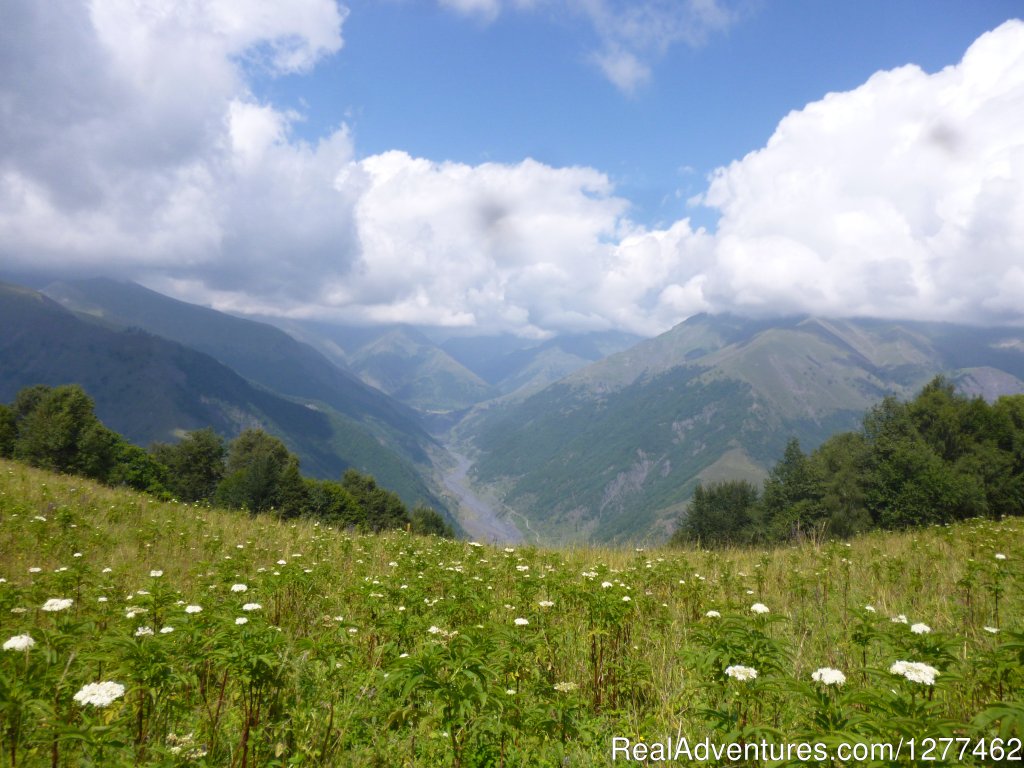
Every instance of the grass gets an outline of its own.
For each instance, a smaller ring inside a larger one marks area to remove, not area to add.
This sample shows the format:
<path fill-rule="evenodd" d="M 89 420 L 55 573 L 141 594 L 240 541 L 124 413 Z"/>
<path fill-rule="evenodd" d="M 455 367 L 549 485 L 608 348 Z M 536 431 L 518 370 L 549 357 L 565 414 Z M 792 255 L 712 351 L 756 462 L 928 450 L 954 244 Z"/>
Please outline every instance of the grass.
<path fill-rule="evenodd" d="M 772 550 L 648 550 L 504 548 L 394 533 L 373 537 L 176 503 L 171 504 L 0 461 L 0 641 L 28 636 L 0 653 L 0 766 L 178 765 L 583 766 L 611 764 L 613 736 L 653 745 L 679 736 L 716 743 L 887 742 L 923 737 L 1020 738 L 1024 722 L 1021 564 L 1024 560 L 1024 520 L 987 521 Z M 939 672 L 933 684 L 914 682 L 889 670 L 897 661 L 923 662 Z M 121 684 L 124 694 L 92 705 L 74 699 L 87 684 Z M 846 683 L 828 686 L 811 679 L 821 667 L 841 670 Z M 969 754 L 932 765 L 991 765 L 992 755 Z M 54 598 L 74 600 L 64 611 L 43 611 L 42 605 Z M 726 673 L 742 665 L 758 671 L 748 682 Z"/>

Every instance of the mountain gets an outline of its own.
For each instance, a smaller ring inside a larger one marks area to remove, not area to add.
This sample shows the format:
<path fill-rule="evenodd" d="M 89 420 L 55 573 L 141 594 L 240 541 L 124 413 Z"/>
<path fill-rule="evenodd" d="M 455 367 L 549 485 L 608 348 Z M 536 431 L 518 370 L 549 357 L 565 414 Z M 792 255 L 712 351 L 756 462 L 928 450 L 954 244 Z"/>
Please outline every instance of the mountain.
<path fill-rule="evenodd" d="M 137 329 L 119 329 L 73 313 L 41 293 L 0 282 L 0 401 L 9 402 L 21 388 L 34 384 L 79 383 L 95 401 L 97 415 L 107 425 L 138 445 L 171 440 L 190 430 L 208 426 L 229 437 L 248 427 L 259 427 L 278 436 L 300 457 L 304 473 L 322 477 L 337 477 L 349 466 L 371 473 L 385 486 L 396 491 L 410 504 L 421 500 L 441 508 L 412 462 L 382 445 L 366 426 L 329 409 L 291 400 L 255 385 L 205 353 Z"/>
<path fill-rule="evenodd" d="M 604 331 L 560 336 L 546 341 L 526 340 L 510 336 L 454 337 L 443 342 L 440 346 L 462 364 L 474 372 L 504 395 L 514 394 L 521 397 L 536 391 L 594 362 L 625 349 L 641 341 L 641 337 L 618 331 Z"/>
<path fill-rule="evenodd" d="M 322 404 L 363 427 L 380 441 L 412 462 L 426 463 L 430 438 L 422 428 L 415 413 L 331 362 L 319 352 L 275 327 L 173 299 L 134 283 L 98 278 L 51 283 L 43 292 L 69 309 L 96 317 L 115 326 L 136 327 L 208 354 L 251 381 L 282 395 Z"/>
<path fill-rule="evenodd" d="M 699 481 L 729 478 L 759 480 L 776 461 L 792 435 L 809 451 L 836 431 L 857 428 L 865 411 L 887 394 L 910 396 L 936 374 L 945 373 L 968 392 L 990 398 L 1024 390 L 1024 333 L 1019 329 L 982 329 L 951 325 L 863 320 L 832 320 L 805 317 L 768 321 L 701 314 L 660 335 L 582 369 L 522 401 L 498 403 L 476 409 L 456 430 L 461 442 L 476 455 L 473 476 L 479 485 L 495 494 L 547 540 L 586 540 L 612 542 L 664 537 Z"/>
<path fill-rule="evenodd" d="M 498 394 L 496 390 L 413 328 L 395 328 L 359 348 L 349 359 L 350 368 L 366 382 L 406 404 L 425 411 L 444 411 L 464 409 L 476 403 L 490 399 Z"/>

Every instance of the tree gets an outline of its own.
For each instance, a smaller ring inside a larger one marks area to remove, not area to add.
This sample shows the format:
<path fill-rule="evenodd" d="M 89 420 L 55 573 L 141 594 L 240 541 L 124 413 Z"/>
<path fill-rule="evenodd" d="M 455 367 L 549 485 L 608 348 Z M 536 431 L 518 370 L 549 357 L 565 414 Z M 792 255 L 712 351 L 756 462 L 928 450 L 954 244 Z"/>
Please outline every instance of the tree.
<path fill-rule="evenodd" d="M 364 475 L 353 469 L 347 469 L 343 476 L 342 485 L 355 498 L 365 515 L 365 525 L 369 530 L 376 531 L 405 527 L 410 522 L 405 505 L 396 494 L 379 487 L 372 476 Z"/>
<path fill-rule="evenodd" d="M 762 496 L 760 504 L 767 533 L 773 539 L 787 539 L 813 525 L 816 516 L 814 512 L 815 486 L 809 463 L 796 438 L 791 438 L 787 443 L 782 459 L 773 467 L 764 483 Z"/>
<path fill-rule="evenodd" d="M 119 436 L 101 424 L 93 412 L 93 402 L 79 385 L 64 385 L 53 388 L 33 387 L 20 391 L 14 402 L 18 433 L 13 452 L 15 457 L 36 466 L 54 471 L 80 474 L 105 482 L 114 464 Z"/>
<path fill-rule="evenodd" d="M 0 404 L 0 458 L 9 458 L 13 457 L 15 444 L 17 437 L 17 424 L 14 410 L 6 405 Z"/>
<path fill-rule="evenodd" d="M 209 427 L 187 433 L 177 444 L 156 443 L 151 447 L 150 452 L 156 461 L 168 468 L 166 487 L 178 499 L 191 502 L 212 500 L 225 472 L 225 459 L 227 451 L 223 438 Z"/>
<path fill-rule="evenodd" d="M 305 483 L 307 504 L 305 513 L 310 517 L 343 528 L 365 524 L 365 514 L 352 494 L 339 483 L 332 481 L 306 479 Z"/>
<path fill-rule="evenodd" d="M 421 535 L 436 535 L 443 538 L 454 538 L 454 532 L 439 513 L 432 509 L 421 504 L 417 504 L 410 515 L 411 527 L 412 532 Z"/>
<path fill-rule="evenodd" d="M 707 487 L 699 483 L 689 504 L 686 515 L 672 542 L 677 544 L 693 541 L 708 545 L 732 543 L 748 543 L 757 537 L 759 529 L 755 515 L 758 498 L 757 487 L 746 481 L 723 481 L 710 483 Z"/>
<path fill-rule="evenodd" d="M 260 430 L 247 429 L 231 442 L 227 455 L 226 472 L 216 492 L 216 502 L 232 507 L 245 509 L 254 514 L 280 506 L 283 496 L 282 480 L 286 480 L 284 487 L 291 491 L 298 474 L 298 459 L 290 454 L 281 440 Z"/>

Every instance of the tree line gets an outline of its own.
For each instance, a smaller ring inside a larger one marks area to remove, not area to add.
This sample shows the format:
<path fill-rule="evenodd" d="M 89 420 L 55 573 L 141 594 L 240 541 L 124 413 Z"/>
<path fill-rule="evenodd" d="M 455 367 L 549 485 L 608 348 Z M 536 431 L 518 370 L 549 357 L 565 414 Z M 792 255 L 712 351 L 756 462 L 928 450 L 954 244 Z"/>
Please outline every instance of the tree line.
<path fill-rule="evenodd" d="M 299 460 L 281 440 L 258 429 L 247 429 L 229 442 L 209 428 L 189 432 L 177 443 L 154 443 L 147 452 L 105 426 L 95 414 L 93 401 L 79 385 L 52 386 L 36 385 L 20 390 L 10 405 L 0 404 L 0 457 L 11 458 L 54 472 L 80 475 L 111 486 L 124 486 L 166 499 L 204 503 L 245 510 L 253 514 L 273 512 L 283 518 L 309 517 L 334 525 L 369 531 L 406 528 L 418 533 L 452 537 L 452 529 L 436 511 L 420 504 L 410 511 L 396 494 L 378 486 L 373 477 L 349 468 L 338 481 L 313 479 L 301 476 Z"/>
<path fill-rule="evenodd" d="M 860 430 L 835 434 L 809 455 L 804 453 L 796 439 L 790 440 L 780 461 L 774 466 L 760 489 L 750 482 L 737 480 L 699 484 L 673 538 L 673 543 L 696 542 L 706 545 L 779 543 L 805 537 L 846 537 L 872 529 L 896 529 L 951 522 L 968 518 L 1024 514 L 1024 395 L 1003 396 L 993 403 L 958 393 L 951 382 L 940 376 L 929 382 L 914 399 L 905 402 L 889 396 L 865 414 Z"/>

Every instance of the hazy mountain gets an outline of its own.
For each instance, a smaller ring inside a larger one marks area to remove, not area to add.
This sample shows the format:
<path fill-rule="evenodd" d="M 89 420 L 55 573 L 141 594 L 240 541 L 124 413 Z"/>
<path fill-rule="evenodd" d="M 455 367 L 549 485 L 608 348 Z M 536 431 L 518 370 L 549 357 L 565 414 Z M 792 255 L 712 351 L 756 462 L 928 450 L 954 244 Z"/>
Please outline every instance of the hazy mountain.
<path fill-rule="evenodd" d="M 337 477 L 349 466 L 371 473 L 384 485 L 400 493 L 409 504 L 421 500 L 439 506 L 412 462 L 386 447 L 364 424 L 326 408 L 295 402 L 253 384 L 207 354 L 137 329 L 122 330 L 73 313 L 37 291 L 0 283 L 0 401 L 9 402 L 22 387 L 39 383 L 53 385 L 78 382 L 94 399 L 98 416 L 110 427 L 140 445 L 171 440 L 190 430 L 208 426 L 229 437 L 248 427 L 260 427 L 282 438 L 301 459 L 304 472 L 321 477 Z"/>
<path fill-rule="evenodd" d="M 251 381 L 283 395 L 321 403 L 366 428 L 387 445 L 413 462 L 427 462 L 426 446 L 430 441 L 414 412 L 370 386 L 351 373 L 340 368 L 314 349 L 271 325 L 237 317 L 170 298 L 134 283 L 100 278 L 52 283 L 43 292 L 73 311 L 89 314 L 117 326 L 136 327 L 208 354 Z"/>
<path fill-rule="evenodd" d="M 982 329 L 936 324 L 802 318 L 768 322 L 729 317 L 697 316 L 661 335 L 587 367 L 518 403 L 501 403 L 477 410 L 459 428 L 459 435 L 477 450 L 475 477 L 551 539 L 612 541 L 664 535 L 700 479 L 759 478 L 778 459 L 789 436 L 797 436 L 808 451 L 837 430 L 856 428 L 864 412 L 888 393 L 909 396 L 936 374 L 946 372 L 967 391 L 989 397 L 1024 390 L 1024 330 Z"/>
<path fill-rule="evenodd" d="M 560 336 L 546 341 L 528 340 L 510 336 L 455 337 L 444 341 L 441 346 L 453 357 L 503 394 L 517 392 L 527 394 L 540 389 L 602 358 L 625 349 L 641 341 L 641 337 L 618 331 L 607 331 Z"/>
<path fill-rule="evenodd" d="M 425 411 L 443 411 L 464 409 L 474 404 L 491 398 L 498 394 L 496 390 L 414 329 L 396 328 L 368 343 L 350 356 L 349 367 L 365 381 L 404 403 Z"/>

